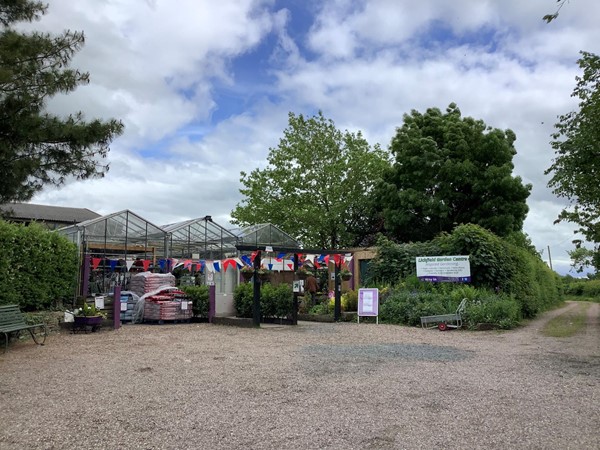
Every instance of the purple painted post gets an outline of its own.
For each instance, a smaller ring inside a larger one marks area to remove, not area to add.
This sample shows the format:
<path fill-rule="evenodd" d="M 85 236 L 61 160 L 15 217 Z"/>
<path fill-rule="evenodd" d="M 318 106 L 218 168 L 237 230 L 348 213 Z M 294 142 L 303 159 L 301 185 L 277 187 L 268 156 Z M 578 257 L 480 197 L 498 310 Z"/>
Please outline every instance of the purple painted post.
<path fill-rule="evenodd" d="M 113 293 L 113 329 L 119 329 L 121 326 L 120 314 L 121 312 L 121 303 L 120 299 L 121 295 L 121 288 L 119 285 L 115 285 Z"/>
<path fill-rule="evenodd" d="M 215 285 L 211 285 L 210 287 L 209 285 L 209 310 L 208 317 L 209 323 L 213 323 L 213 320 L 216 314 L 216 289 Z"/>
<path fill-rule="evenodd" d="M 85 254 L 83 260 L 83 265 L 81 273 L 82 275 L 82 282 L 80 296 L 87 297 L 89 290 L 90 267 L 91 265 L 91 257 L 89 254 Z"/>

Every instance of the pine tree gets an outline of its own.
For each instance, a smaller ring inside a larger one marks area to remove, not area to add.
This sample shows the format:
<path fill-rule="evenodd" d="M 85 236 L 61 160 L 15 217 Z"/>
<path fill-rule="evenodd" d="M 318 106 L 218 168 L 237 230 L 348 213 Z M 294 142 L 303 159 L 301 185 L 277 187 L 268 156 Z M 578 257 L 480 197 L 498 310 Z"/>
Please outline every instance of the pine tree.
<path fill-rule="evenodd" d="M 40 2 L 28 0 L 0 0 L 0 125 L 0 203 L 28 200 L 46 185 L 62 185 L 69 176 L 79 179 L 103 176 L 108 169 L 108 164 L 102 162 L 109 150 L 109 143 L 124 130 L 122 123 L 113 119 L 108 121 L 94 120 L 85 122 L 82 111 L 63 117 L 46 112 L 46 101 L 56 94 L 72 92 L 78 85 L 89 83 L 89 74 L 68 67 L 73 55 L 84 45 L 84 33 L 68 31 L 56 36 L 45 33 L 23 33 L 12 29 L 15 22 L 39 20 L 48 7 Z"/>

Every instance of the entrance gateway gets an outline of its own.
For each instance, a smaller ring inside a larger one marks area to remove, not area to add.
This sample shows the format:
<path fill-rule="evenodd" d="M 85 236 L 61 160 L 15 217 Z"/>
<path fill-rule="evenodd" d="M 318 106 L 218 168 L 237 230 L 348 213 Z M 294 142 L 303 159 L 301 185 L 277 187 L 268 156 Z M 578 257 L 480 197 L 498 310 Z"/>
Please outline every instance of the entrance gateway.
<path fill-rule="evenodd" d="M 253 263 L 255 271 L 260 268 L 262 252 L 290 253 L 294 254 L 294 273 L 298 270 L 299 254 L 345 255 L 352 252 L 348 250 L 341 249 L 335 250 L 313 249 L 305 249 L 294 247 L 284 247 L 265 245 L 250 245 L 240 244 L 235 246 L 238 251 L 255 252 L 255 257 Z M 337 321 L 341 319 L 341 284 L 339 275 L 341 267 L 341 258 L 334 258 L 334 289 L 335 295 L 334 320 Z M 261 283 L 258 277 L 254 277 L 253 286 L 253 326 L 260 327 L 261 314 L 260 307 L 260 291 Z M 297 325 L 298 303 L 298 292 L 293 292 L 292 325 Z"/>

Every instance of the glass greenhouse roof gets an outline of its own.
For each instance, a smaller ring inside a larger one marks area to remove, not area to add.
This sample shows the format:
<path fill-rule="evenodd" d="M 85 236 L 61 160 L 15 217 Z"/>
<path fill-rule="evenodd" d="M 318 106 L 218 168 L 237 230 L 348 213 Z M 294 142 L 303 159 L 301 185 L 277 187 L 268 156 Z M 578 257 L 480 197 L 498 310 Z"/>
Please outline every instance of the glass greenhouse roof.
<path fill-rule="evenodd" d="M 206 258 L 210 259 L 222 258 L 226 256 L 233 256 L 236 251 L 235 246 L 238 241 L 238 237 L 223 227 L 213 222 L 211 216 L 206 216 L 202 218 L 192 219 L 176 223 L 165 225 L 162 227 L 169 235 L 169 255 L 177 258 L 197 256 L 202 259 Z"/>
<path fill-rule="evenodd" d="M 288 247 L 298 247 L 299 243 L 289 235 L 274 225 L 269 223 L 262 223 L 238 229 L 234 231 L 240 239 L 241 243 L 248 245 L 262 245 Z"/>
<path fill-rule="evenodd" d="M 78 224 L 60 229 L 58 232 L 64 235 L 71 235 L 78 231 L 83 231 L 85 241 L 104 242 L 116 242 L 148 240 L 163 240 L 166 236 L 166 232 L 161 228 L 151 223 L 134 213 L 128 210 L 124 210 L 119 212 L 82 222 Z"/>

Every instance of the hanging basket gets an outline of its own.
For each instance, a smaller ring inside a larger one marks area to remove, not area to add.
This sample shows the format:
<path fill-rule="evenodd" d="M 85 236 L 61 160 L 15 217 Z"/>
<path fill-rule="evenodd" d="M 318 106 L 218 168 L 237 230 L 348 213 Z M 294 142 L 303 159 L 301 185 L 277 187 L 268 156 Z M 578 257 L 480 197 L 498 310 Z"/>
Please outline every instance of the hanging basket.
<path fill-rule="evenodd" d="M 259 272 L 259 277 L 261 281 L 268 281 L 271 277 L 271 272 Z"/>
<path fill-rule="evenodd" d="M 254 274 L 254 271 L 242 271 L 241 273 L 244 280 L 247 281 L 251 280 Z"/>
<path fill-rule="evenodd" d="M 348 281 L 352 278 L 352 274 L 350 273 L 343 273 L 345 274 L 340 274 L 340 278 L 344 281 Z"/>

